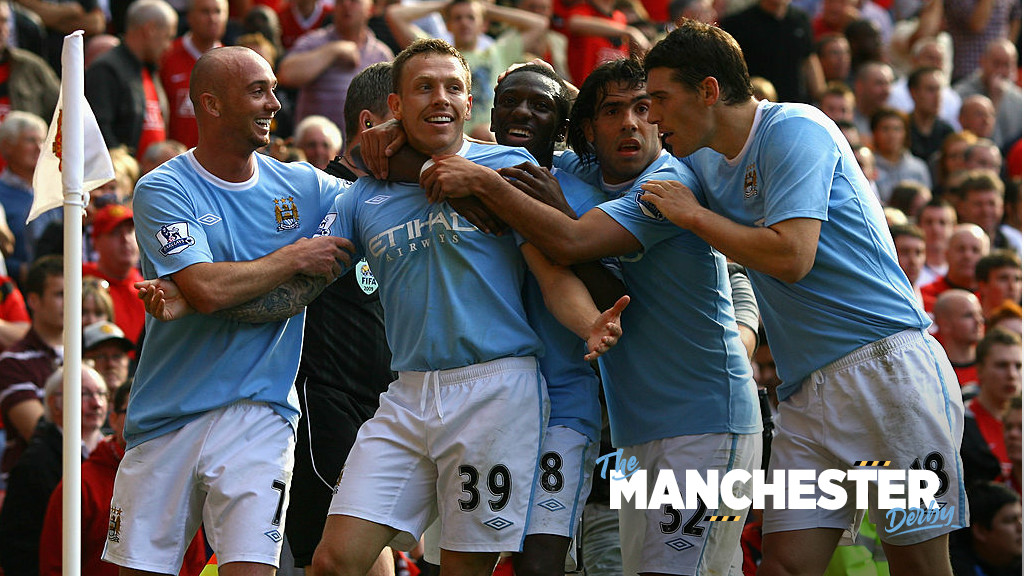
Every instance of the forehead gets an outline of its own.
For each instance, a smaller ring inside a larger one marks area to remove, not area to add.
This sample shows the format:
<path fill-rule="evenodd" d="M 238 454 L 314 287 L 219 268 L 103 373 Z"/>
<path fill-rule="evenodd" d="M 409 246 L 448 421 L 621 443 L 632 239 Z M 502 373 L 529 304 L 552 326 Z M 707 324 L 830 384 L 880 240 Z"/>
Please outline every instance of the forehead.
<path fill-rule="evenodd" d="M 646 86 L 642 86 L 639 90 L 648 94 L 682 92 L 688 88 L 682 84 L 674 80 L 673 75 L 673 69 L 666 67 L 657 67 L 649 70 Z M 610 93 L 611 89 L 615 84 L 606 85 L 606 91 Z M 619 83 L 619 88 L 628 88 L 625 84 Z"/>
<path fill-rule="evenodd" d="M 404 65 L 402 73 L 402 83 L 405 84 L 417 80 L 444 80 L 457 79 L 468 85 L 468 73 L 459 60 L 453 56 L 437 54 L 420 54 L 410 58 Z"/>
<path fill-rule="evenodd" d="M 509 76 L 499 84 L 495 94 L 501 94 L 507 92 L 514 91 L 527 93 L 535 95 L 544 95 L 553 98 L 559 93 L 559 86 L 553 79 L 535 72 L 520 72 Z"/>
<path fill-rule="evenodd" d="M 626 104 L 649 98 L 646 86 L 642 84 L 638 86 L 630 86 L 626 82 L 616 81 L 611 81 L 603 86 L 597 108 L 608 106 Z"/>

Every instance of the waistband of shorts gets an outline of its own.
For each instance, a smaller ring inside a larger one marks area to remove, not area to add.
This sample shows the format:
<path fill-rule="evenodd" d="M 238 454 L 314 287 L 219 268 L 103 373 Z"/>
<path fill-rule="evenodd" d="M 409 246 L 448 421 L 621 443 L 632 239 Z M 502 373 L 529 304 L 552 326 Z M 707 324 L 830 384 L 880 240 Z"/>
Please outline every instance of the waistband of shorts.
<path fill-rule="evenodd" d="M 450 385 L 463 383 L 506 373 L 524 371 L 536 372 L 538 368 L 537 359 L 531 355 L 526 357 L 507 357 L 462 367 L 436 371 L 432 372 L 440 385 Z M 422 383 L 427 372 L 417 371 L 404 371 L 399 373 L 399 380 L 416 384 Z"/>
<path fill-rule="evenodd" d="M 907 329 L 861 347 L 838 359 L 814 372 L 811 376 L 822 374 L 830 374 L 870 359 L 883 357 L 909 344 L 924 341 L 924 333 L 919 329 Z"/>

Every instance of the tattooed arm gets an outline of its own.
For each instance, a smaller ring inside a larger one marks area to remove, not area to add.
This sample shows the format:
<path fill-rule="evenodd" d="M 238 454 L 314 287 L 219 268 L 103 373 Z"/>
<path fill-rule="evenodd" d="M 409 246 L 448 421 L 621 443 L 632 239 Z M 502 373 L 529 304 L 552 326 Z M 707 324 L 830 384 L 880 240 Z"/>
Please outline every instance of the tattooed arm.
<path fill-rule="evenodd" d="M 329 283 L 326 278 L 296 275 L 267 293 L 239 305 L 213 312 L 213 316 L 240 322 L 253 323 L 275 322 L 287 319 L 302 311 L 304 307 L 318 296 Z M 196 312 L 172 279 L 156 279 L 135 283 L 139 296 L 144 302 L 148 313 L 159 321 L 172 321 Z"/>

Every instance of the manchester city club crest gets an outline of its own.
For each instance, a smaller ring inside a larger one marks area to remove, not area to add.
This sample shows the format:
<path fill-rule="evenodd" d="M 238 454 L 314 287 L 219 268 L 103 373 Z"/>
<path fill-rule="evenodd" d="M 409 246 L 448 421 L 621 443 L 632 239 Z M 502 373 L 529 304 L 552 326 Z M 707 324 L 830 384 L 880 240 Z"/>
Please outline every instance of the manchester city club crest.
<path fill-rule="evenodd" d="M 299 212 L 292 196 L 285 199 L 274 199 L 275 209 L 275 216 L 277 223 L 277 230 L 280 231 L 297 229 L 299 226 Z"/>
<path fill-rule="evenodd" d="M 754 163 L 750 163 L 746 168 L 744 179 L 744 198 L 750 198 L 754 196 L 758 193 L 756 167 Z"/>

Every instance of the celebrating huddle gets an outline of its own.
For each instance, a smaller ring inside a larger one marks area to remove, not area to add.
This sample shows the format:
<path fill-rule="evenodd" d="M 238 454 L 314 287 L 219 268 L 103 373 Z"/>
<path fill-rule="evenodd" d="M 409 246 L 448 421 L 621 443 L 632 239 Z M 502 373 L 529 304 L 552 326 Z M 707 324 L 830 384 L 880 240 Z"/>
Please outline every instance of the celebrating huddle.
<path fill-rule="evenodd" d="M 560 574 L 588 495 L 600 441 L 602 385 L 615 447 L 647 473 L 652 490 L 659 471 L 753 471 L 762 465 L 762 418 L 749 360 L 756 345 L 757 318 L 740 305 L 743 288 L 752 285 L 783 383 L 770 466 L 773 470 L 850 468 L 857 461 L 888 461 L 898 470 L 938 453 L 946 483 L 936 498 L 955 515 L 953 525 L 885 534 L 882 539 L 893 573 L 950 574 L 945 533 L 968 524 L 958 453 L 964 417 L 955 377 L 898 263 L 882 212 L 840 131 L 827 117 L 809 106 L 755 101 L 737 42 L 717 28 L 686 20 L 640 60 L 613 60 L 595 68 L 572 104 L 566 84 L 547 68 L 531 64 L 506 73 L 495 89 L 491 126 L 498 145 L 466 140 L 462 129 L 473 113 L 470 66 L 443 40 L 417 40 L 394 59 L 386 130 L 427 163 L 404 182 L 391 159 L 390 177 L 345 183 L 304 164 L 283 164 L 260 154 L 278 104 L 271 67 L 246 48 L 212 49 L 197 62 L 189 89 L 199 126 L 199 145 L 141 179 L 134 212 L 146 281 L 138 286 L 151 316 L 126 418 L 127 452 L 118 474 L 111 509 L 119 512 L 103 557 L 124 567 L 122 573 L 176 573 L 190 538 L 201 522 L 225 575 L 274 573 L 284 533 L 299 405 L 292 385 L 302 351 L 303 308 L 340 274 L 364 259 L 378 284 L 392 368 L 399 374 L 355 439 L 327 511 L 325 531 L 311 563 L 313 574 L 363 576 L 372 570 L 383 548 L 410 549 L 436 520 L 442 574 L 490 575 L 500 552 L 513 553 L 516 574 Z M 619 512 L 624 574 L 726 574 L 740 568 L 742 522 L 718 522 L 714 517 L 744 517 L 748 511 L 687 500 L 687 509 L 625 507 Z M 861 516 L 852 500 L 838 511 L 765 509 L 763 574 L 821 574 L 845 530 L 855 532 Z M 388 161 L 365 152 L 366 164 L 382 177 Z M 747 276 L 731 277 L 727 259 L 747 267 Z M 494 234 L 503 222 L 515 233 Z M 598 360 L 601 383 L 588 361 Z M 564 138 L 572 150 L 554 152 Z M 751 495 L 749 481 L 735 495 Z"/>

